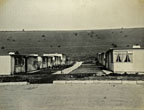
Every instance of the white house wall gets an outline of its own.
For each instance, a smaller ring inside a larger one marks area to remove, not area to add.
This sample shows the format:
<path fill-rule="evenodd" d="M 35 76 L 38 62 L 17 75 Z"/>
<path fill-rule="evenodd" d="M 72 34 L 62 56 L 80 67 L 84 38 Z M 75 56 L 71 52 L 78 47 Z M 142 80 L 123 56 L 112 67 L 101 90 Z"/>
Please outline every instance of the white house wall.
<path fill-rule="evenodd" d="M 53 66 L 52 57 L 48 57 L 48 67 L 52 67 Z"/>
<path fill-rule="evenodd" d="M 140 50 L 138 51 L 134 51 L 134 56 L 133 61 L 135 62 L 134 65 L 134 70 L 142 72 L 144 72 L 144 50 Z"/>
<path fill-rule="evenodd" d="M 113 57 L 111 52 L 110 51 L 108 58 L 109 59 L 108 64 L 108 68 L 113 71 L 114 71 L 114 65 L 112 61 L 113 59 L 112 60 Z"/>
<path fill-rule="evenodd" d="M 11 56 L 0 56 L 0 75 L 10 75 L 11 73 Z"/>
<path fill-rule="evenodd" d="M 39 56 L 38 58 L 38 62 L 39 68 L 42 68 L 42 57 Z"/>
<path fill-rule="evenodd" d="M 65 65 L 66 61 L 66 56 L 64 54 L 61 61 L 61 65 Z"/>
<path fill-rule="evenodd" d="M 17 57 L 18 59 L 18 61 L 19 59 L 21 63 L 16 65 L 17 64 L 14 64 L 15 68 L 15 71 L 13 72 L 18 73 L 26 72 L 25 67 L 25 58 L 20 56 L 21 57 Z M 16 60 L 16 58 L 13 59 Z M 22 62 L 23 60 L 23 64 Z"/>
<path fill-rule="evenodd" d="M 144 72 L 144 60 L 143 62 L 144 56 L 144 50 L 133 50 L 132 53 L 133 51 L 132 60 L 131 62 L 115 62 L 114 65 L 114 72 Z"/>
<path fill-rule="evenodd" d="M 48 58 L 46 57 L 44 57 L 45 61 L 42 61 L 42 64 L 43 68 L 47 68 L 48 64 Z"/>
<path fill-rule="evenodd" d="M 39 68 L 38 63 L 38 58 L 36 57 L 29 57 L 27 60 L 27 67 L 28 65 L 27 70 L 28 72 L 36 70 Z"/>

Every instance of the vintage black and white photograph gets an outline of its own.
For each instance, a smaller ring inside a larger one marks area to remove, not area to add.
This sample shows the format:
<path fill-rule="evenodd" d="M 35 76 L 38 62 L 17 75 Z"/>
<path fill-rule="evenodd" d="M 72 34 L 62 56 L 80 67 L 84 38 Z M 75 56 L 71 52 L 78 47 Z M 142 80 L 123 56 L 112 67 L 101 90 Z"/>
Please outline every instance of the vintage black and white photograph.
<path fill-rule="evenodd" d="M 144 0 L 0 0 L 0 110 L 144 110 Z"/>

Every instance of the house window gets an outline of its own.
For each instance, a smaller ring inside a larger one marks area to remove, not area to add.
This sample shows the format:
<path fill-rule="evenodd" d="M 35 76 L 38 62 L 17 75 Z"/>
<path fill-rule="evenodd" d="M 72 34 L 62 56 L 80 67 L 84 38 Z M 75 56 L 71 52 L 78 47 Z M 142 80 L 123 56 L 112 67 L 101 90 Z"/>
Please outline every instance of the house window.
<path fill-rule="evenodd" d="M 21 57 L 16 57 L 15 60 L 15 65 L 20 66 L 24 65 L 24 59 Z"/>
<path fill-rule="evenodd" d="M 125 58 L 124 62 L 132 62 L 132 53 L 128 53 Z"/>
<path fill-rule="evenodd" d="M 127 54 L 124 62 L 130 62 L 129 54 L 128 56 Z"/>
<path fill-rule="evenodd" d="M 131 53 L 127 51 L 117 51 L 119 52 L 115 52 L 114 55 L 114 62 L 121 62 L 125 63 L 128 62 L 132 62 L 133 53 Z"/>
<path fill-rule="evenodd" d="M 47 60 L 44 56 L 43 58 L 43 61 L 44 63 L 48 61 Z"/>
<path fill-rule="evenodd" d="M 116 62 L 122 62 L 120 55 L 118 53 L 117 57 Z"/>
<path fill-rule="evenodd" d="M 38 61 L 36 60 L 33 61 L 33 66 L 38 65 Z"/>

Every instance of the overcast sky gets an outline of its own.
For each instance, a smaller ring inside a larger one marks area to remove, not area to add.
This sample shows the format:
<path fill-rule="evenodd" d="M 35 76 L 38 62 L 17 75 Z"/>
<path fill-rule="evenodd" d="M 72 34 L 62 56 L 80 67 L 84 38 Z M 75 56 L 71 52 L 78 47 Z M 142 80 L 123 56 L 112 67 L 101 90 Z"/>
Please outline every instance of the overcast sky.
<path fill-rule="evenodd" d="M 0 30 L 20 30 L 24 29 L 29 30 L 74 30 L 97 29 L 122 28 L 120 27 L 126 28 L 131 27 L 129 28 L 138 27 L 144 27 L 144 0 L 0 0 Z"/>

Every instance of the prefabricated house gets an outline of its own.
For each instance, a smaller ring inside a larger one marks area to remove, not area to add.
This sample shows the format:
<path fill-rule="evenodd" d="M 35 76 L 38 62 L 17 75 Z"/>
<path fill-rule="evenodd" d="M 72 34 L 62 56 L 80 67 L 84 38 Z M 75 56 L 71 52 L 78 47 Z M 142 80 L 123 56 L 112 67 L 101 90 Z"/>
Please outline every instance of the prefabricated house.
<path fill-rule="evenodd" d="M 98 53 L 97 55 L 97 59 L 100 64 L 104 66 L 105 66 L 105 58 L 106 60 L 105 53 L 103 51 L 102 53 Z"/>
<path fill-rule="evenodd" d="M 43 55 L 38 57 L 38 60 L 40 68 L 51 68 L 54 64 L 53 65 L 54 61 L 54 56 L 53 56 L 49 54 L 43 54 Z"/>
<path fill-rule="evenodd" d="M 66 57 L 66 60 L 65 65 L 68 66 L 73 65 L 75 62 L 70 59 L 70 57 Z"/>
<path fill-rule="evenodd" d="M 38 61 L 40 69 L 48 68 L 62 64 L 61 63 L 61 56 L 60 56 L 56 54 L 43 54 L 42 56 L 38 56 Z"/>
<path fill-rule="evenodd" d="M 40 69 L 38 62 L 38 54 L 29 54 L 24 56 L 26 56 L 26 66 L 27 64 L 26 68 L 27 72 L 29 72 L 36 71 Z"/>
<path fill-rule="evenodd" d="M 48 59 L 48 68 L 52 68 L 53 66 L 53 61 L 54 57 L 49 56 L 47 57 Z"/>
<path fill-rule="evenodd" d="M 116 73 L 126 73 L 124 72 L 131 73 L 144 72 L 144 49 L 140 48 L 132 48 L 130 49 L 111 49 L 106 52 L 106 68 L 107 68 L 112 71 Z"/>
<path fill-rule="evenodd" d="M 48 58 L 44 56 L 42 58 L 42 68 L 48 68 Z"/>
<path fill-rule="evenodd" d="M 54 56 L 54 65 L 56 66 L 60 66 L 61 62 L 61 56 Z"/>
<path fill-rule="evenodd" d="M 44 56 L 38 56 L 38 61 L 39 67 L 40 69 L 44 68 L 48 68 L 48 57 Z"/>
<path fill-rule="evenodd" d="M 66 65 L 67 56 L 64 54 L 62 54 L 61 65 Z"/>
<path fill-rule="evenodd" d="M 0 56 L 0 75 L 10 75 L 16 73 L 21 73 L 26 72 L 26 60 L 24 55 L 2 55 L 4 56 Z"/>
<path fill-rule="evenodd" d="M 97 59 L 98 63 L 101 63 L 101 53 L 97 53 Z"/>
<path fill-rule="evenodd" d="M 37 70 L 38 66 L 37 67 L 37 63 L 36 61 L 37 57 L 32 55 L 25 55 L 15 54 L 11 52 L 10 54 L 4 55 L 0 55 L 0 75 L 10 75 L 18 73 L 22 73 L 29 72 L 36 70 Z"/>
<path fill-rule="evenodd" d="M 55 53 L 57 54 L 44 54 L 42 55 L 48 58 L 47 63 L 48 61 L 48 67 L 53 67 L 60 66 L 63 59 L 63 54 L 59 54 Z"/>
<path fill-rule="evenodd" d="M 105 61 L 106 59 L 104 51 L 101 55 L 101 62 L 104 67 L 105 65 L 106 62 Z"/>

